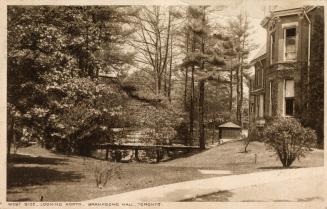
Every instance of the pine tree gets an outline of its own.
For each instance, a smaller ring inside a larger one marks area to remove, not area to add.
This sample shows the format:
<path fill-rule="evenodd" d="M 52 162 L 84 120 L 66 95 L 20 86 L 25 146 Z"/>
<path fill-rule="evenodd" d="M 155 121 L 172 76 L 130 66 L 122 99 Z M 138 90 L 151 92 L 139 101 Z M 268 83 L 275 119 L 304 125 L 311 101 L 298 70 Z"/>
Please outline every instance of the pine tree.
<path fill-rule="evenodd" d="M 191 24 L 190 26 L 192 34 L 192 49 L 184 61 L 184 65 L 191 66 L 192 71 L 191 78 L 191 93 L 190 126 L 190 133 L 193 137 L 194 103 L 193 99 L 194 97 L 194 75 L 196 74 L 197 79 L 198 83 L 199 93 L 198 109 L 199 115 L 198 119 L 199 121 L 199 144 L 201 149 L 205 148 L 204 110 L 205 90 L 205 84 L 208 79 L 213 76 L 214 72 L 221 66 L 225 65 L 224 61 L 219 52 L 219 50 L 211 50 L 212 41 L 209 39 L 212 39 L 212 35 L 210 29 L 207 16 L 209 11 L 207 6 L 201 6 L 197 7 L 190 7 L 189 12 L 191 19 Z"/>
<path fill-rule="evenodd" d="M 242 125 L 243 91 L 243 87 L 244 69 L 248 67 L 246 61 L 251 50 L 252 50 L 256 47 L 249 41 L 250 32 L 251 28 L 246 14 L 239 14 L 236 19 L 231 20 L 229 23 L 229 27 L 230 33 L 233 39 L 233 43 L 235 47 L 237 67 L 235 76 L 236 78 L 236 120 L 238 124 Z"/>

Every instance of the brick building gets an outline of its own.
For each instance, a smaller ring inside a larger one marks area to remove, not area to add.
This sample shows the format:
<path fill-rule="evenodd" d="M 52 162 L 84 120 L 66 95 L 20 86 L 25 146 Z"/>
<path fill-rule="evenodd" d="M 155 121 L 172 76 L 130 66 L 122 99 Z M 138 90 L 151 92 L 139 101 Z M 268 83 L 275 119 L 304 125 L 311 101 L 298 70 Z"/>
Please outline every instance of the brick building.
<path fill-rule="evenodd" d="M 299 118 L 302 123 L 306 126 L 310 126 L 317 131 L 318 136 L 322 141 L 323 131 L 323 82 L 324 68 L 323 63 L 324 55 L 324 8 L 315 6 L 308 6 L 304 7 L 277 11 L 272 12 L 270 16 L 263 19 L 261 25 L 267 30 L 267 41 L 266 43 L 251 62 L 255 69 L 255 73 L 250 82 L 249 114 L 251 126 L 263 127 L 266 122 L 267 118 L 276 116 L 291 117 Z"/>

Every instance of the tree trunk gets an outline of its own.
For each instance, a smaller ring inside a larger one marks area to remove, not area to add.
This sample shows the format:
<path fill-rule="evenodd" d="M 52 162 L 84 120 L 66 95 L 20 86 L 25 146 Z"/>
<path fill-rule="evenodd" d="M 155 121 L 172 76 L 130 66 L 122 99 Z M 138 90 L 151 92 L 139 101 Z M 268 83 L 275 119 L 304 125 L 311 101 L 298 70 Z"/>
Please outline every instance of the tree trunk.
<path fill-rule="evenodd" d="M 162 76 L 158 76 L 158 81 L 157 79 L 158 83 L 158 94 L 162 93 L 161 92 Z"/>
<path fill-rule="evenodd" d="M 159 93 L 159 89 L 158 82 L 159 84 L 158 80 L 158 76 L 156 76 L 155 79 L 155 92 L 157 96 Z"/>
<path fill-rule="evenodd" d="M 169 9 L 168 15 L 168 19 L 167 36 L 166 40 L 165 55 L 164 60 L 162 68 L 164 69 L 164 92 L 167 97 L 167 93 L 168 95 L 167 90 L 168 92 L 167 86 L 167 63 L 169 47 L 170 36 L 171 34 L 170 30 L 171 26 L 171 13 Z"/>
<path fill-rule="evenodd" d="M 248 138 L 246 139 L 244 140 L 246 140 L 244 150 L 245 153 L 247 153 L 247 148 L 250 142 L 250 139 Z"/>
<path fill-rule="evenodd" d="M 241 67 L 240 75 L 241 73 L 240 81 L 241 79 L 240 86 L 240 108 L 239 123 L 242 128 L 243 126 L 242 122 L 243 108 L 243 67 Z"/>
<path fill-rule="evenodd" d="M 186 67 L 185 72 L 185 76 L 184 91 L 184 109 L 186 112 L 187 108 L 187 94 L 188 80 L 188 67 Z"/>
<path fill-rule="evenodd" d="M 164 90 L 164 95 L 167 96 L 167 70 L 165 66 L 164 71 L 164 77 L 163 75 L 164 81 L 164 89 L 163 92 Z"/>
<path fill-rule="evenodd" d="M 236 76 L 237 82 L 236 80 L 237 86 L 236 84 L 237 94 L 237 100 L 236 117 L 237 123 L 240 124 L 240 74 L 239 76 L 240 72 L 240 54 L 238 57 L 238 63 L 239 65 L 236 71 Z"/>
<path fill-rule="evenodd" d="M 215 134 L 215 120 L 213 120 L 213 125 L 212 129 L 213 127 L 212 132 L 212 144 L 214 144 Z"/>
<path fill-rule="evenodd" d="M 185 70 L 185 79 L 184 94 L 184 109 L 186 112 L 187 108 L 187 95 L 188 79 L 188 67 L 186 67 Z M 186 40 L 186 53 L 190 52 L 189 51 L 189 35 L 190 37 L 189 31 L 187 31 Z"/>
<path fill-rule="evenodd" d="M 170 48 L 170 61 L 169 72 L 168 87 L 168 98 L 170 103 L 171 101 L 171 97 L 172 81 L 171 83 L 172 79 L 172 64 L 173 56 L 173 52 L 172 48 L 173 49 L 172 39 L 172 35 L 171 33 Z"/>
<path fill-rule="evenodd" d="M 8 160 L 10 156 L 11 146 L 12 141 L 11 137 L 8 137 L 7 142 L 7 160 Z"/>
<path fill-rule="evenodd" d="M 194 77 L 195 67 L 193 64 L 191 74 L 191 89 L 190 106 L 190 136 L 191 144 L 193 143 L 194 135 L 194 102 L 195 89 L 194 86 Z M 196 41 L 195 32 L 193 32 L 192 43 L 192 52 L 196 51 L 195 50 L 195 45 Z"/>
<path fill-rule="evenodd" d="M 200 80 L 199 85 L 199 139 L 200 149 L 205 149 L 205 140 L 204 123 L 204 100 L 205 86 L 205 82 L 204 80 Z"/>
<path fill-rule="evenodd" d="M 240 81 L 241 81 L 240 83 L 241 87 L 240 89 L 241 93 L 240 98 L 240 117 L 239 115 L 240 126 L 243 127 L 242 119 L 243 111 L 242 112 L 243 108 L 243 61 L 244 57 L 243 53 L 241 57 L 240 68 Z M 245 49 L 245 36 L 243 39 L 242 47 L 242 51 L 246 50 Z"/>
<path fill-rule="evenodd" d="M 199 82 L 199 139 L 200 149 L 205 149 L 205 139 L 204 120 L 204 102 L 205 84 L 205 80 L 201 79 Z M 205 53 L 204 44 L 205 46 L 204 34 L 205 33 L 202 33 L 201 40 L 201 51 L 203 55 Z M 205 7 L 203 7 L 202 22 L 202 30 L 204 30 L 205 24 Z M 202 62 L 201 67 L 201 71 L 204 72 L 204 62 Z"/>
<path fill-rule="evenodd" d="M 89 48 L 89 37 L 88 39 L 89 35 L 89 26 L 87 26 L 86 29 L 86 48 L 87 52 Z M 88 60 L 85 60 L 84 58 L 84 67 L 86 74 L 87 72 L 89 76 L 92 77 L 92 76 L 88 68 Z"/>
<path fill-rule="evenodd" d="M 161 81 L 160 77 L 162 76 L 160 72 L 160 67 L 159 56 L 159 36 L 158 31 L 155 31 L 156 33 L 155 39 L 156 37 L 155 46 L 155 69 L 157 81 L 156 79 L 156 94 L 158 95 L 160 93 L 161 85 Z M 156 22 L 158 25 L 158 20 L 157 7 L 156 10 Z"/>
<path fill-rule="evenodd" d="M 194 132 L 193 133 L 194 125 L 194 74 L 195 68 L 196 67 L 192 66 L 191 77 L 191 88 L 190 105 L 190 141 L 191 139 L 190 145 L 192 145 L 193 144 Z"/>
<path fill-rule="evenodd" d="M 232 62 L 231 60 L 230 71 L 230 84 L 229 88 L 230 86 L 229 99 L 229 114 L 230 114 L 229 116 L 231 121 L 232 110 L 233 100 L 232 102 L 233 98 L 233 73 Z"/>
<path fill-rule="evenodd" d="M 10 156 L 11 146 L 12 144 L 15 140 L 14 124 L 14 118 L 12 117 L 10 121 L 10 124 L 8 129 L 7 138 L 7 160 L 8 160 Z"/>

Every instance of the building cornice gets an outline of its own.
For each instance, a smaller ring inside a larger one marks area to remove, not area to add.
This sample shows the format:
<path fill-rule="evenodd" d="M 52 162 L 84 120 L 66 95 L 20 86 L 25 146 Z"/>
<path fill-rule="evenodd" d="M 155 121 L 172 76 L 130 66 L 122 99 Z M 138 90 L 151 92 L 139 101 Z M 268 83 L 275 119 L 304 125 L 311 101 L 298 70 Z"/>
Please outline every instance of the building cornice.
<path fill-rule="evenodd" d="M 294 8 L 290 9 L 280 10 L 272 12 L 271 12 L 270 16 L 264 18 L 261 22 L 261 26 L 265 28 L 266 28 L 268 22 L 272 19 L 281 17 L 286 16 L 294 15 L 298 15 L 302 13 L 303 13 L 303 11 L 307 12 L 307 13 L 313 10 L 316 6 L 308 6 L 306 7 Z"/>

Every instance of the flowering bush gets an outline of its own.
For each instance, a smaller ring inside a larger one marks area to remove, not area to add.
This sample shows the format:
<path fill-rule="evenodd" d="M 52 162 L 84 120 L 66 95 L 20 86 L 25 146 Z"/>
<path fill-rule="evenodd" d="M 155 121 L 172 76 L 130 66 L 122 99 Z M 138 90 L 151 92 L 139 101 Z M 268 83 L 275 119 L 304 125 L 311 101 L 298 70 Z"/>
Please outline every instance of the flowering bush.
<path fill-rule="evenodd" d="M 111 134 L 109 127 L 115 126 L 122 111 L 120 94 L 114 86 L 106 83 L 100 83 L 97 77 L 102 70 L 107 71 L 114 69 L 119 73 L 121 68 L 126 68 L 132 56 L 117 47 L 120 43 L 121 37 L 116 31 L 125 32 L 120 23 L 126 21 L 125 15 L 118 15 L 122 12 L 127 13 L 124 9 L 109 7 L 104 8 L 94 7 L 50 7 L 46 6 L 26 7 L 14 7 L 8 7 L 8 80 L 7 84 L 8 94 L 7 98 L 8 110 L 8 126 L 7 136 L 8 140 L 7 153 L 10 153 L 11 144 L 17 144 L 31 140 L 40 142 L 48 148 L 68 152 L 82 152 L 88 155 L 91 143 L 96 143 Z M 111 27 L 102 27 L 104 22 L 108 23 Z M 88 31 L 82 25 L 88 25 Z M 114 47 L 115 53 L 110 53 Z"/>
<path fill-rule="evenodd" d="M 312 129 L 308 128 L 304 128 L 296 119 L 292 118 L 277 118 L 267 125 L 263 132 L 264 140 L 265 144 L 276 153 L 281 162 L 284 167 L 290 167 L 295 160 L 305 156 L 306 153 L 310 151 L 310 147 L 315 143 L 317 138 L 315 133 Z"/>

